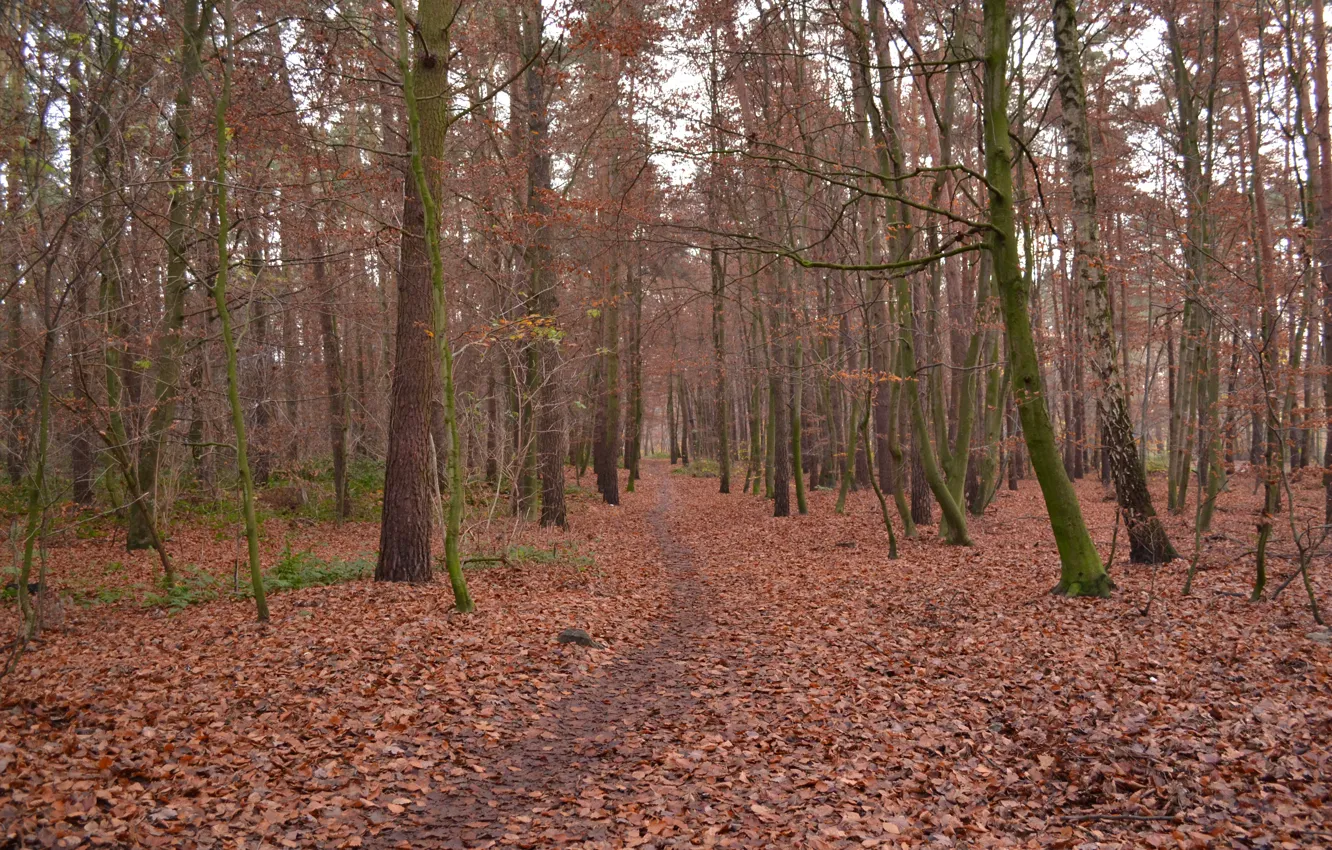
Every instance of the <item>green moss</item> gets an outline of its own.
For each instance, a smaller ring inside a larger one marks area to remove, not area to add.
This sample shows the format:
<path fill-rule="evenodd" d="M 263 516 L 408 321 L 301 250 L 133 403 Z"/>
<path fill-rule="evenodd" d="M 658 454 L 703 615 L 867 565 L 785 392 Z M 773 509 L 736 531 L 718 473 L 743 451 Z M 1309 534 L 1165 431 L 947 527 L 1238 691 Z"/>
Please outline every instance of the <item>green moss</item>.
<path fill-rule="evenodd" d="M 1066 582 L 1062 581 L 1052 590 L 1052 594 L 1074 598 L 1081 597 L 1108 598 L 1115 586 L 1107 574 L 1103 573 L 1087 580 Z"/>

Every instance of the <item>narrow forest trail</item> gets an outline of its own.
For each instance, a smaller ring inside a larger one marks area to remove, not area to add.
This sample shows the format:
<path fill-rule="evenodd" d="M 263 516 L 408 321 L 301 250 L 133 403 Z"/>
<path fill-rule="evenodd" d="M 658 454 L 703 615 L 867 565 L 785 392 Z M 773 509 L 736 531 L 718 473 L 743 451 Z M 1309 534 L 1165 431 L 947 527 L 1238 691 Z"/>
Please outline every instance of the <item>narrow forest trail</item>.
<path fill-rule="evenodd" d="M 651 625 L 646 645 L 578 682 L 549 712 L 533 717 L 529 729 L 511 745 L 490 756 L 487 775 L 469 784 L 463 793 L 430 793 L 425 803 L 425 826 L 406 831 L 392 830 L 380 836 L 375 846 L 482 847 L 513 840 L 519 832 L 538 837 L 541 844 L 583 841 L 621 843 L 613 813 L 634 811 L 654 796 L 654 787 L 641 766 L 651 764 L 701 722 L 698 688 L 712 686 L 725 672 L 707 650 L 716 628 L 709 615 L 710 593 L 699 575 L 691 549 L 679 542 L 672 529 L 673 482 L 665 469 L 642 487 L 656 492 L 649 518 L 652 538 L 641 541 L 645 557 L 659 558 L 666 571 L 671 597 L 663 616 Z"/>
<path fill-rule="evenodd" d="M 880 521 L 868 501 L 841 517 L 832 511 L 832 492 L 811 493 L 811 516 L 773 519 L 766 499 L 716 493 L 716 481 L 672 475 L 665 463 L 650 463 L 640 493 L 625 500 L 626 519 L 642 511 L 641 552 L 664 565 L 671 598 L 639 646 L 576 681 L 511 743 L 484 756 L 484 774 L 429 794 L 413 815 L 420 828 L 391 828 L 377 836 L 374 847 L 684 847 L 1067 846 L 1090 841 L 1102 847 L 1205 846 L 1221 833 L 1245 839 L 1267 832 L 1261 820 L 1237 818 L 1236 805 L 1262 812 L 1276 780 L 1296 800 L 1326 799 L 1321 776 L 1330 714 L 1319 707 L 1320 692 L 1288 645 L 1293 636 L 1270 628 L 1270 615 L 1221 600 L 1204 619 L 1179 606 L 1157 621 L 1134 613 L 1147 572 L 1123 573 L 1117 602 L 1070 603 L 1047 595 L 1053 549 L 1040 526 L 1016 541 L 1007 526 L 977 522 L 975 548 L 944 547 L 930 538 L 904 542 L 901 560 L 888 561 Z M 1265 644 L 1275 661 L 1257 677 L 1224 676 L 1237 643 Z M 1284 704 L 1256 696 L 1281 693 Z M 1315 816 L 1306 829 L 1326 828 Z M 1216 616 L 1231 624 L 1218 633 Z"/>

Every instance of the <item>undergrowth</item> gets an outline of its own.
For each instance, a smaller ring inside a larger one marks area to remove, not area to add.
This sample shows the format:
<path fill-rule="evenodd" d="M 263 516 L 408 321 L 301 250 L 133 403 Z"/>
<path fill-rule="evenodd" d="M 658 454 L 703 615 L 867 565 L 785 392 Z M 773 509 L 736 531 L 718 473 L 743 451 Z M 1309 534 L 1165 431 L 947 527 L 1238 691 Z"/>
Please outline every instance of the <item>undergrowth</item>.
<path fill-rule="evenodd" d="M 568 545 L 563 546 L 557 545 L 550 548 L 540 547 L 524 544 L 509 546 L 501 555 L 476 555 L 468 556 L 463 559 L 463 568 L 469 570 L 480 570 L 506 566 L 528 565 L 573 567 L 581 571 L 595 566 L 595 559 L 589 554 L 579 551 L 576 546 Z"/>
<path fill-rule="evenodd" d="M 373 576 L 374 561 L 366 555 L 348 560 L 339 559 L 327 560 L 307 551 L 294 552 L 288 547 L 282 551 L 276 564 L 262 575 L 266 595 L 312 587 L 336 585 Z M 225 588 L 224 582 L 208 572 L 187 567 L 174 585 L 168 588 L 160 584 L 154 590 L 144 594 L 140 603 L 146 607 L 160 607 L 177 612 L 194 605 L 210 602 L 225 596 L 232 599 L 248 599 L 253 597 L 253 590 L 243 565 L 231 589 Z M 129 589 L 102 589 L 94 596 L 83 599 L 88 604 L 119 602 Z"/>
<path fill-rule="evenodd" d="M 277 564 L 263 575 L 265 592 L 269 595 L 286 591 L 339 584 L 362 579 L 373 575 L 375 565 L 373 559 L 363 555 L 350 560 L 326 560 L 307 551 L 295 552 L 286 547 L 279 557 Z M 250 598 L 254 593 L 248 583 L 242 580 L 240 591 L 236 595 L 243 598 Z"/>
<path fill-rule="evenodd" d="M 672 469 L 671 474 L 697 478 L 715 478 L 719 476 L 719 466 L 715 460 L 707 459 L 695 459 L 688 464 Z"/>

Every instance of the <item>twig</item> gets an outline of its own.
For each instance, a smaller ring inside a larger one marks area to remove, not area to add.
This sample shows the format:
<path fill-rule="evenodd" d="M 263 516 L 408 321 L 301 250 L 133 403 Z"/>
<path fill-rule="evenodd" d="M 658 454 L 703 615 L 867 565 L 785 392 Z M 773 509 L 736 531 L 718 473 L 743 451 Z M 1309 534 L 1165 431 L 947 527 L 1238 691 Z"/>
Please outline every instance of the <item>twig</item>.
<path fill-rule="evenodd" d="M 1108 574 L 1113 563 L 1117 546 L 1117 542 L 1121 519 L 1122 507 L 1117 504 L 1116 509 L 1115 521 L 1110 550 L 1106 561 L 1104 565 L 1104 570 Z"/>
<path fill-rule="evenodd" d="M 26 648 L 29 641 L 25 633 L 20 635 L 0 648 L 0 655 L 7 654 L 3 668 L 0 668 L 0 679 L 6 678 L 17 668 L 18 663 Z"/>
<path fill-rule="evenodd" d="M 1058 816 L 1051 819 L 1058 822 L 1072 822 L 1085 820 L 1147 821 L 1169 821 L 1177 819 L 1175 815 L 1142 815 L 1103 813 L 1086 813 L 1081 814 Z"/>
<path fill-rule="evenodd" d="M 1271 600 L 1275 601 L 1286 587 L 1296 578 L 1302 576 L 1303 568 L 1296 570 L 1286 577 L 1271 595 Z"/>

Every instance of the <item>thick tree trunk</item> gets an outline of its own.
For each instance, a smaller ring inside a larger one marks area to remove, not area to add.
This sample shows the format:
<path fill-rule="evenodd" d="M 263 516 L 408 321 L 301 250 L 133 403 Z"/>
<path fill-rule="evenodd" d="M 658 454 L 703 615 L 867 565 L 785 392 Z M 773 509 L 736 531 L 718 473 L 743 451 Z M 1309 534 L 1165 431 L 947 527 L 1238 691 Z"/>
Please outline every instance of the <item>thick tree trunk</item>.
<path fill-rule="evenodd" d="M 431 537 L 432 509 L 430 453 L 431 409 L 438 367 L 434 328 L 434 305 L 426 229 L 426 211 L 421 192 L 410 172 L 404 175 L 401 244 L 397 277 L 398 302 L 379 555 L 375 575 L 377 581 L 429 582 L 432 578 Z M 410 68 L 420 103 L 420 155 L 431 192 L 439 193 L 447 123 L 447 69 L 440 57 L 447 56 L 446 24 L 451 19 L 446 0 L 422 0 L 419 10 L 418 29 L 425 34 Z"/>
<path fill-rule="evenodd" d="M 447 60 L 450 56 L 449 30 L 455 15 L 452 0 L 432 0 L 418 4 L 420 29 L 426 34 L 417 41 L 425 55 L 413 59 L 404 0 L 395 0 L 398 43 L 398 69 L 403 81 L 403 98 L 407 119 L 410 178 L 422 211 L 421 220 L 429 282 L 431 323 L 427 330 L 434 349 L 429 363 L 441 382 L 448 442 L 449 499 L 444 539 L 446 568 L 458 613 L 470 613 L 475 607 L 462 571 L 460 552 L 461 527 L 465 503 L 463 454 L 456 403 L 455 363 L 450 337 L 449 309 L 440 244 L 440 218 L 437 200 L 440 181 L 440 165 L 427 169 L 427 154 L 442 154 L 450 119 L 450 96 Z M 425 551 L 429 557 L 429 516 L 434 488 L 427 473 L 426 492 Z M 426 392 L 423 415 L 427 462 L 434 449 L 429 431 L 428 410 L 430 395 Z M 417 97 L 417 70 L 428 71 L 422 99 Z M 422 100 L 427 107 L 423 113 L 419 105 Z"/>

